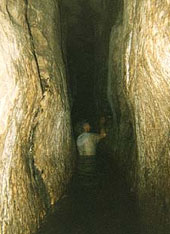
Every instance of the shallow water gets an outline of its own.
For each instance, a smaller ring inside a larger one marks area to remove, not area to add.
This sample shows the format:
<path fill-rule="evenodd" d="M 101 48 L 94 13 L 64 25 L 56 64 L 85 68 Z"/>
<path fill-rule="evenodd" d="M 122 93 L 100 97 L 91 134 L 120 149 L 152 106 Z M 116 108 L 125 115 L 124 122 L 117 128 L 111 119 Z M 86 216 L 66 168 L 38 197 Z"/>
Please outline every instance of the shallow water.
<path fill-rule="evenodd" d="M 78 176 L 74 177 L 69 190 L 63 199 L 57 203 L 55 212 L 47 218 L 45 223 L 38 234 L 140 234 L 140 228 L 136 204 L 135 200 L 132 194 L 129 193 L 123 175 L 116 168 L 110 167 L 110 163 L 101 166 L 94 177 L 90 179 L 84 178 L 84 180 Z"/>

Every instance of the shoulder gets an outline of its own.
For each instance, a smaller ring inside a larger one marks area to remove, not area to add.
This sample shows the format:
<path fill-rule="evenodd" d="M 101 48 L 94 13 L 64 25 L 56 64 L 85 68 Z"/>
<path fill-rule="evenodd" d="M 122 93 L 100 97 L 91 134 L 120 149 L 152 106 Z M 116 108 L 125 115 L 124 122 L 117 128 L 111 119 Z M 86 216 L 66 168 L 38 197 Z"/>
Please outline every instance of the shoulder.
<path fill-rule="evenodd" d="M 84 133 L 80 134 L 77 138 L 77 140 L 79 140 L 83 138 L 84 137 Z"/>
<path fill-rule="evenodd" d="M 88 137 L 87 133 L 83 133 L 77 137 L 77 142 L 82 142 L 83 141 Z"/>

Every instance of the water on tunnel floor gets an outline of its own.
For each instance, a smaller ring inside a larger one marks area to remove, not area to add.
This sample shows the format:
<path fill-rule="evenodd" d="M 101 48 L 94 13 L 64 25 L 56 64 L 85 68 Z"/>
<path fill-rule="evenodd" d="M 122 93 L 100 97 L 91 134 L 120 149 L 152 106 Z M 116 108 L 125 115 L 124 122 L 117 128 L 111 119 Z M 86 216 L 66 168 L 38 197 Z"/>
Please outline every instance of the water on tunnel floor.
<path fill-rule="evenodd" d="M 90 179 L 92 183 L 86 183 L 77 176 L 75 175 L 68 191 L 63 198 L 59 201 L 53 214 L 49 216 L 38 234 L 139 234 L 140 230 L 137 210 L 134 197 L 129 193 L 123 176 L 119 170 L 114 166 L 111 167 L 111 163 L 108 162 L 101 165 L 95 176 Z"/>

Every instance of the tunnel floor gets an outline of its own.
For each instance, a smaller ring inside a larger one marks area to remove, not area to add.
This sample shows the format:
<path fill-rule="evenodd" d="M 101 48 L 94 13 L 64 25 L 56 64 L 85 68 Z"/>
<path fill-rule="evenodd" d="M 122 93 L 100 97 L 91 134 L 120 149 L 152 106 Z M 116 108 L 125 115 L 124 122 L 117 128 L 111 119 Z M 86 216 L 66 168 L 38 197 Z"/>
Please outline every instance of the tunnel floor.
<path fill-rule="evenodd" d="M 66 194 L 58 203 L 53 214 L 48 217 L 38 234 L 140 234 L 140 228 L 137 209 L 134 196 L 130 193 L 128 191 L 124 176 L 121 171 L 117 169 L 116 165 L 112 166 L 110 162 L 100 163 L 101 165 L 92 181 L 92 183 L 88 185 L 81 181 L 79 177 L 75 175 L 71 184 Z"/>

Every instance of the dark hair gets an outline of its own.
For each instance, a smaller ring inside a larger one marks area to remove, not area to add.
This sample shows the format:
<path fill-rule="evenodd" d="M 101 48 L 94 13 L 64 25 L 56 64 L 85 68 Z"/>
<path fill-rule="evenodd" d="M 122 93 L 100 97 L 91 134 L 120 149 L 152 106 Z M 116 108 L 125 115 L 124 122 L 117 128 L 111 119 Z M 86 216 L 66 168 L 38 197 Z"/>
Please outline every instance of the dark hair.
<path fill-rule="evenodd" d="M 81 125 L 84 126 L 86 124 L 90 124 L 88 120 L 83 120 L 82 122 L 81 120 Z"/>

